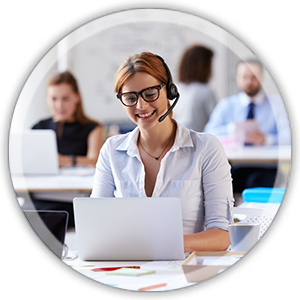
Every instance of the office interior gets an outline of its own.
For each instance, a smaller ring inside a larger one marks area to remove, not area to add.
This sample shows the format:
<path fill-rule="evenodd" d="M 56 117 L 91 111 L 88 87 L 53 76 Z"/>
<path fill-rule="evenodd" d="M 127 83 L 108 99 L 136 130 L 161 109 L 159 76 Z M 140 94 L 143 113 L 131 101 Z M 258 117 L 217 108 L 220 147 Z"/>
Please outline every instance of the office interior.
<path fill-rule="evenodd" d="M 203 30 L 177 22 L 152 22 L 145 20 L 138 22 L 127 22 L 113 26 L 106 26 L 104 30 L 98 27 L 97 20 L 86 24 L 68 35 L 51 49 L 34 69 L 25 83 L 17 103 L 12 119 L 10 133 L 29 129 L 40 120 L 50 117 L 51 113 L 47 106 L 46 99 L 46 89 L 49 78 L 57 72 L 68 70 L 72 72 L 77 79 L 82 96 L 85 111 L 88 116 L 104 125 L 105 131 L 104 139 L 114 134 L 131 130 L 134 125 L 129 120 L 120 102 L 113 91 L 115 75 L 119 66 L 125 58 L 133 54 L 148 51 L 155 53 L 164 58 L 172 73 L 174 82 L 178 83 L 178 69 L 181 56 L 187 48 L 195 44 L 199 44 L 208 47 L 214 52 L 212 77 L 209 84 L 213 91 L 217 101 L 239 92 L 235 78 L 235 70 L 237 62 L 241 59 L 257 58 L 255 54 L 245 45 L 224 30 L 218 31 L 207 23 L 203 23 Z M 52 194 L 64 192 L 70 193 L 66 201 L 70 202 L 74 196 L 88 196 L 91 191 L 93 179 L 91 172 L 86 175 L 72 176 L 72 185 L 68 176 L 66 183 L 61 176 L 45 184 L 44 179 L 48 180 L 47 176 L 35 176 L 31 191 L 43 193 L 49 193 L 49 189 L 53 190 Z M 291 165 L 290 149 L 281 151 L 261 152 L 255 163 L 266 165 L 270 164 L 278 166 L 278 172 L 274 186 L 285 189 L 288 184 Z M 22 178 L 17 178 L 12 175 L 12 182 L 22 210 L 26 208 L 26 201 L 30 201 L 29 189 L 24 188 Z M 269 73 L 266 65 L 262 86 L 266 95 L 281 94 L 279 89 Z M 241 148 L 238 152 L 232 151 L 226 152 L 231 163 L 235 160 L 241 162 L 251 151 Z M 76 239 L 74 239 L 74 228 L 69 228 L 66 243 L 70 250 L 76 250 Z M 244 202 L 242 194 L 234 195 L 236 208 L 242 210 Z M 278 203 L 271 204 L 268 213 L 277 211 Z M 183 284 L 170 285 L 169 289 L 178 288 L 186 285 L 185 280 Z M 78 269 L 83 275 L 88 276 L 87 271 Z M 74 261 L 70 261 L 68 265 L 74 265 Z M 172 273 L 168 270 L 166 278 Z M 254 163 L 248 160 L 247 165 Z M 100 263 L 95 266 L 104 267 Z M 106 263 L 112 265 L 111 261 Z"/>
<path fill-rule="evenodd" d="M 110 25 L 103 24 L 102 20 L 98 19 L 90 22 L 73 31 L 52 47 L 44 56 L 37 60 L 37 64 L 24 84 L 16 104 L 11 123 L 11 132 L 28 130 L 41 119 L 45 119 L 51 115 L 46 103 L 46 89 L 49 78 L 58 72 L 69 70 L 74 74 L 78 82 L 86 114 L 93 119 L 102 123 L 105 128 L 105 139 L 113 134 L 126 132 L 135 126 L 128 118 L 120 102 L 113 91 L 115 75 L 119 66 L 125 58 L 135 53 L 149 51 L 159 55 L 164 58 L 171 71 L 175 84 L 178 82 L 178 69 L 181 56 L 187 48 L 195 44 L 199 44 L 210 48 L 214 53 L 212 65 L 213 70 L 210 85 L 215 94 L 217 101 L 230 95 L 238 93 L 235 77 L 235 70 L 237 62 L 242 59 L 257 58 L 255 54 L 241 41 L 223 29 L 203 19 L 198 19 L 193 23 L 189 23 L 184 17 L 180 20 L 168 19 L 164 20 L 158 16 L 158 21 L 148 20 L 142 16 L 133 16 L 132 20 L 128 20 Z M 290 160 L 278 160 L 278 173 L 274 187 L 286 188 L 290 169 Z M 262 86 L 266 95 L 280 94 L 279 90 L 267 68 L 265 68 Z M 29 197 L 29 192 L 22 189 L 16 193 L 22 205 L 22 200 Z M 86 196 L 90 193 L 89 188 L 84 187 L 80 192 L 75 192 L 74 196 Z M 235 195 L 237 205 L 243 201 L 241 195 Z"/>

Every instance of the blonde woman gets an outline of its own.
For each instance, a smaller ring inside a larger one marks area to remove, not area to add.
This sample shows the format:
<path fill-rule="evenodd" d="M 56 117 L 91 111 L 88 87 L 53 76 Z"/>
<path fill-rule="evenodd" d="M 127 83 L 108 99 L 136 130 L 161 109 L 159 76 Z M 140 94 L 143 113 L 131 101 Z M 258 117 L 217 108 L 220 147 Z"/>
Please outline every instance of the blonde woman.
<path fill-rule="evenodd" d="M 57 139 L 58 153 L 59 163 L 60 167 L 79 166 L 95 166 L 100 149 L 103 143 L 103 126 L 87 117 L 84 112 L 82 101 L 77 82 L 74 76 L 68 71 L 53 76 L 50 80 L 47 87 L 47 103 L 52 113 L 52 117 L 42 120 L 32 127 L 32 129 L 51 129 L 55 131 Z M 49 210 L 64 210 L 69 212 L 69 220 L 68 227 L 74 227 L 74 220 L 72 199 L 76 196 L 82 196 L 82 194 L 78 194 L 71 192 L 52 192 L 48 193 L 30 193 L 31 199 L 33 204 L 36 209 Z"/>
<path fill-rule="evenodd" d="M 65 71 L 56 75 L 50 79 L 47 89 L 47 103 L 52 113 L 52 117 L 41 121 L 32 127 L 35 129 L 51 129 L 56 132 L 58 148 L 59 166 L 75 166 L 91 165 L 95 166 L 99 152 L 103 142 L 103 126 L 87 117 L 84 112 L 82 101 L 77 82 L 75 78 L 69 71 Z"/>

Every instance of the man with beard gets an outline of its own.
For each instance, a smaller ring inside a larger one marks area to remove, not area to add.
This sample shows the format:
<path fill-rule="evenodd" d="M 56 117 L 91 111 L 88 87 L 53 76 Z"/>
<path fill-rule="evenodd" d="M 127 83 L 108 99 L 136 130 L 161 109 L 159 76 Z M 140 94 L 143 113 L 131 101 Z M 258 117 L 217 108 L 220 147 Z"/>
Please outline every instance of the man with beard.
<path fill-rule="evenodd" d="M 279 95 L 266 96 L 261 86 L 263 78 L 263 67 L 257 60 L 251 59 L 239 61 L 236 70 L 236 81 L 241 92 L 223 99 L 218 103 L 210 117 L 209 121 L 205 127 L 204 131 L 212 134 L 220 138 L 229 138 L 236 137 L 242 140 L 245 146 L 290 144 L 290 133 L 289 124 L 284 105 Z M 267 168 L 247 167 L 233 167 L 232 172 L 234 193 L 241 193 L 245 188 L 258 187 L 273 187 L 275 181 L 277 169 L 272 167 Z"/>

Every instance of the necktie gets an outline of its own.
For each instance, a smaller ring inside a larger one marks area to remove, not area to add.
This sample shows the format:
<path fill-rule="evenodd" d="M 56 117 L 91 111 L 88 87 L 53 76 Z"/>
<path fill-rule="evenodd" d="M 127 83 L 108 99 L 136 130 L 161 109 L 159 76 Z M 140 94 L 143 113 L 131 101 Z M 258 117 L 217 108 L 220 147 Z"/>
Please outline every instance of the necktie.
<path fill-rule="evenodd" d="M 251 102 L 248 107 L 248 112 L 247 119 L 254 119 L 254 110 L 255 104 L 252 102 Z"/>
<path fill-rule="evenodd" d="M 254 110 L 255 104 L 252 102 L 251 101 L 248 107 L 248 112 L 247 117 L 248 121 L 250 119 L 254 119 Z M 249 143 L 246 143 L 243 145 L 247 146 L 251 146 L 253 144 Z"/>

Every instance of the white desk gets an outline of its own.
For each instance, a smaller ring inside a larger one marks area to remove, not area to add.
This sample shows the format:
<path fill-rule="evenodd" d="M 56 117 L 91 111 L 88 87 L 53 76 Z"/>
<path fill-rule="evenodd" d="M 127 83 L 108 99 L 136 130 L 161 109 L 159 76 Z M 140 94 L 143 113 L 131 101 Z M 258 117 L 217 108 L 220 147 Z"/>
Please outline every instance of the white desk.
<path fill-rule="evenodd" d="M 106 261 L 83 261 L 79 258 L 74 259 L 76 260 L 64 261 L 64 262 L 75 270 L 88 277 L 94 280 L 108 285 L 115 286 L 118 288 L 137 291 L 140 288 L 163 283 L 167 283 L 166 287 L 157 288 L 150 291 L 157 291 L 172 290 L 196 284 L 187 281 L 181 266 L 182 261 L 173 261 L 167 262 L 160 267 L 160 269 L 151 267 L 156 270 L 154 274 L 139 276 L 106 275 L 106 271 L 96 272 L 91 270 L 95 268 L 127 266 L 139 266 L 142 268 L 149 262 L 145 261 L 112 261 L 114 262 Z M 75 232 L 68 232 L 65 241 L 71 251 L 72 252 L 76 252 L 76 236 Z"/>
<path fill-rule="evenodd" d="M 61 173 L 57 175 L 29 175 L 25 176 L 19 175 L 12 175 L 12 181 L 14 188 L 16 192 L 89 192 L 92 190 L 93 180 L 93 176 L 96 168 L 86 167 L 77 167 L 75 168 L 67 168 L 61 169 Z"/>
<path fill-rule="evenodd" d="M 63 192 L 61 191 L 90 192 L 92 189 L 93 181 L 93 177 L 92 173 L 79 172 L 72 175 L 68 175 L 68 172 L 63 173 L 65 174 L 48 176 L 44 175 L 38 176 L 18 176 L 16 175 L 12 176 L 12 182 L 16 192 Z M 261 165 L 269 164 L 276 165 L 280 162 L 290 163 L 291 159 L 291 146 L 271 147 L 262 146 L 260 147 L 244 147 L 242 148 L 225 145 L 224 148 L 228 160 L 233 164 Z"/>
<path fill-rule="evenodd" d="M 291 158 L 291 146 L 289 145 L 279 146 L 281 147 L 273 146 L 250 146 L 240 147 L 232 145 L 223 145 L 225 152 L 227 157 L 230 162 L 249 163 L 257 163 L 280 162 L 290 162 Z"/>
<path fill-rule="evenodd" d="M 18 176 L 14 175 L 16 176 L 12 176 L 12 181 L 14 188 L 16 192 L 67 192 L 72 191 L 85 192 L 89 192 L 92 190 L 93 180 L 93 176 L 91 175 L 86 176 L 58 175 L 53 175 L 49 176 L 45 175 L 41 176 Z"/>

